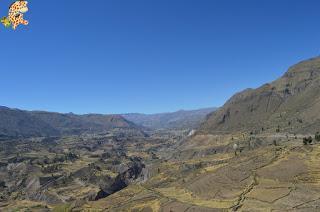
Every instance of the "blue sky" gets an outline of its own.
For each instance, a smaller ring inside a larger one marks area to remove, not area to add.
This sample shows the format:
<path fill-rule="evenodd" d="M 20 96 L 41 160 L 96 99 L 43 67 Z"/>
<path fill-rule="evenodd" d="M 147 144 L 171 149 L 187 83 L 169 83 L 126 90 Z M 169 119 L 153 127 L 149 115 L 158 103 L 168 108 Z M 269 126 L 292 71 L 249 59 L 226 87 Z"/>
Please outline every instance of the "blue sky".
<path fill-rule="evenodd" d="M 0 27 L 1 48 L 0 55 L 0 105 L 31 110 L 43 110 L 80 113 L 120 113 L 137 112 L 150 113 L 216 106 L 220 106 L 236 92 L 249 87 L 255 87 L 280 77 L 288 67 L 301 60 L 319 55 L 320 33 L 320 0 L 270 0 L 266 1 L 248 0 L 93 0 L 59 0 L 49 1 L 29 0 L 29 12 L 24 16 L 30 23 L 28 27 L 21 26 L 15 31 Z M 0 17 L 5 15 L 12 1 L 0 0 Z"/>

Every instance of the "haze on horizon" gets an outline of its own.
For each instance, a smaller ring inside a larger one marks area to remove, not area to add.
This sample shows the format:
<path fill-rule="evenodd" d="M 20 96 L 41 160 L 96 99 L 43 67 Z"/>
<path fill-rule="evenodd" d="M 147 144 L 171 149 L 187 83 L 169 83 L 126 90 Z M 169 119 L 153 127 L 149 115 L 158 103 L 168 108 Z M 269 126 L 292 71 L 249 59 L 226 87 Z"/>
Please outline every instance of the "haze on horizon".
<path fill-rule="evenodd" d="M 252 0 L 237 1 L 225 0 L 212 1 L 208 0 L 157 0 L 153 1 L 143 0 L 132 1 L 128 0 L 90 1 L 67 1 L 57 0 L 50 3 L 50 11 L 48 15 L 48 2 L 29 1 L 30 11 L 24 16 L 31 24 L 26 27 L 21 27 L 15 32 L 1 27 L 0 77 L 0 105 L 29 110 L 42 110 L 58 112 L 119 114 L 120 113 L 153 113 L 220 106 L 233 94 L 248 87 L 256 87 L 273 80 L 282 75 L 290 65 L 302 60 L 319 55 L 320 30 L 318 26 L 320 2 L 313 0 L 306 2 L 294 0 L 259 2 Z M 5 16 L 11 0 L 0 1 L 0 14 Z"/>

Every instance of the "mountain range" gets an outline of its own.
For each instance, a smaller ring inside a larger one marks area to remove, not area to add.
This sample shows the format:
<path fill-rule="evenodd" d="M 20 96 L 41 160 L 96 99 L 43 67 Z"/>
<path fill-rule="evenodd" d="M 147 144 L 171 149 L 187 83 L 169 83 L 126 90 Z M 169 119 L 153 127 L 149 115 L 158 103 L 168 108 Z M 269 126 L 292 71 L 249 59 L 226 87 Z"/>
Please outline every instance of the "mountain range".
<path fill-rule="evenodd" d="M 116 128 L 141 130 L 146 128 L 151 129 L 193 129 L 197 128 L 201 125 L 199 129 L 200 133 L 207 134 L 227 133 L 241 131 L 253 133 L 266 132 L 271 132 L 312 133 L 319 131 L 320 121 L 320 57 L 316 57 L 299 63 L 293 66 L 280 78 L 270 83 L 267 83 L 256 89 L 247 89 L 234 95 L 220 108 L 210 108 L 188 111 L 182 110 L 170 113 L 149 114 L 142 114 L 136 113 L 117 115 L 103 115 L 99 114 L 77 115 L 70 113 L 66 114 L 38 111 L 26 111 L 4 107 L 0 107 L 0 135 L 4 136 L 52 136 L 72 134 L 79 134 L 87 132 L 101 132 Z"/>
<path fill-rule="evenodd" d="M 180 111 L 172 113 L 166 113 L 150 115 L 140 114 L 111 115 L 95 114 L 78 115 L 71 113 L 64 114 L 60 113 L 40 111 L 28 111 L 0 106 L 0 137 L 11 137 L 22 136 L 26 137 L 37 136 L 50 136 L 73 135 L 77 135 L 85 133 L 102 133 L 113 129 L 132 130 L 141 133 L 145 130 L 163 129 L 192 129 L 197 128 L 204 119 L 207 114 L 215 110 L 214 108 L 204 109 L 189 111 Z"/>
<path fill-rule="evenodd" d="M 213 108 L 207 108 L 195 110 L 181 110 L 174 112 L 169 113 L 147 114 L 134 113 L 128 114 L 124 114 L 123 117 L 130 121 L 147 128 L 154 129 L 194 129 L 199 127 L 201 123 L 205 120 L 206 116 L 216 110 L 217 108 L 211 107 Z"/>
<path fill-rule="evenodd" d="M 70 113 L 66 114 L 38 111 L 28 111 L 16 109 L 12 109 L 7 107 L 0 107 L 0 136 L 49 136 L 72 135 L 84 133 L 102 132 L 116 128 L 136 130 L 142 130 L 138 126 L 119 115 L 101 115 L 95 114 L 81 115 L 77 115 Z"/>

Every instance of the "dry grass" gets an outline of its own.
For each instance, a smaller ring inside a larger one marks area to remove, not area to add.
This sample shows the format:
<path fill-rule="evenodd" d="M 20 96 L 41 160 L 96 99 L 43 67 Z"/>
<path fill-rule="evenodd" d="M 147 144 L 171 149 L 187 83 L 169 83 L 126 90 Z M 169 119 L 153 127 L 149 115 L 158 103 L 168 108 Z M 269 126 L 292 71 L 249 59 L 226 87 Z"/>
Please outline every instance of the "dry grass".
<path fill-rule="evenodd" d="M 181 188 L 173 187 L 169 187 L 167 188 L 163 188 L 155 189 L 164 196 L 178 201 L 183 203 L 188 204 L 194 205 L 202 207 L 215 208 L 224 209 L 229 208 L 235 203 L 236 199 L 232 200 L 220 200 L 210 199 L 208 200 L 200 198 L 189 191 L 185 189 Z"/>
<path fill-rule="evenodd" d="M 153 201 L 148 201 L 141 203 L 137 203 L 133 208 L 132 206 L 132 210 L 139 211 L 139 212 L 142 211 L 147 208 L 151 210 L 153 211 L 151 212 L 156 212 L 160 211 L 160 201 L 158 200 L 151 200 Z"/>

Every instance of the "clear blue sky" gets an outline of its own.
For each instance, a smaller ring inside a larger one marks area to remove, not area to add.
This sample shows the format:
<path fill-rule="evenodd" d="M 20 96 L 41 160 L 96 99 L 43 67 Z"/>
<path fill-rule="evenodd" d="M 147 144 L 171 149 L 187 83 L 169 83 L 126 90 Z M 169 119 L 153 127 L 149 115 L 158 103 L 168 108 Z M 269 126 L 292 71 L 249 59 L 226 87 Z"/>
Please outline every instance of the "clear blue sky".
<path fill-rule="evenodd" d="M 255 87 L 281 76 L 289 66 L 301 60 L 319 55 L 320 35 L 320 0 L 270 0 L 266 1 L 248 0 L 90 0 L 57 0 L 51 1 L 29 0 L 30 11 L 24 17 L 31 22 L 27 27 L 20 26 L 16 32 L 0 27 L 1 48 L 0 55 L 0 105 L 31 110 L 45 110 L 63 112 L 88 113 L 116 113 L 139 112 L 149 113 L 215 106 L 220 106 L 234 93 L 248 87 Z M 0 16 L 5 16 L 10 0 L 0 0 Z"/>

